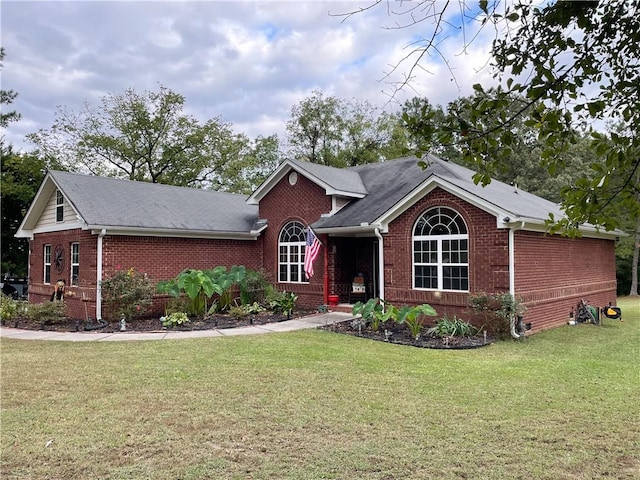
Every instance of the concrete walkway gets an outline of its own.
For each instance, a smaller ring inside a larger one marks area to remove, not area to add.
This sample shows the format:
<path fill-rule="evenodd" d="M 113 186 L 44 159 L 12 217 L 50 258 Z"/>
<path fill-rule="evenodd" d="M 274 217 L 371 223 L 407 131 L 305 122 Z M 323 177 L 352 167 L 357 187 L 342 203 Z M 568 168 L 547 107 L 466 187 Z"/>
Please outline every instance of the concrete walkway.
<path fill-rule="evenodd" d="M 354 317 L 348 313 L 331 312 L 324 314 L 320 314 L 274 323 L 252 326 L 216 330 L 180 331 L 165 330 L 156 332 L 125 332 L 109 333 L 97 331 L 85 332 L 61 332 L 37 330 L 28 330 L 5 327 L 0 327 L 0 337 L 24 340 L 49 340 L 79 342 L 84 341 L 124 341 L 157 340 L 169 339 L 174 340 L 192 338 L 203 338 L 261 334 L 293 331 L 303 329 L 314 328 L 346 320 Z"/>

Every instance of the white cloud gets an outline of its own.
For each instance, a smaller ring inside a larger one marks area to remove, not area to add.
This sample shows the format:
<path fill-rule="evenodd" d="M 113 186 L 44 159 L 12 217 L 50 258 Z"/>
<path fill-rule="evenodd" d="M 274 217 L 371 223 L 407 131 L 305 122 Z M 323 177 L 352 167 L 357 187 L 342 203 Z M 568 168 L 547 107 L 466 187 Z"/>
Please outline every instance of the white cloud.
<path fill-rule="evenodd" d="M 202 121 L 218 116 L 234 125 L 234 129 L 251 137 L 283 133 L 293 105 L 318 88 L 328 95 L 366 100 L 380 107 L 386 106 L 391 86 L 387 83 L 410 66 L 405 63 L 394 76 L 386 79 L 383 73 L 407 54 L 407 44 L 424 33 L 424 27 L 395 30 L 382 28 L 396 20 L 380 8 L 345 19 L 329 15 L 352 10 L 360 5 L 354 2 L 310 1 L 215 2 L 211 1 L 154 2 L 26 2 L 8 0 L 2 6 L 2 44 L 6 52 L 2 74 L 2 88 L 15 90 L 19 95 L 13 107 L 22 114 L 24 120 L 10 125 L 5 134 L 7 140 L 19 148 L 30 148 L 24 141 L 24 134 L 52 126 L 57 105 L 77 111 L 86 100 L 97 106 L 102 96 L 132 88 L 138 91 L 155 90 L 161 84 L 185 96 L 187 112 Z M 415 90 L 407 89 L 398 96 L 399 101 L 417 95 L 427 96 L 433 104 L 444 104 L 460 95 L 469 95 L 473 83 L 491 81 L 487 73 L 476 74 L 476 70 L 485 62 L 489 39 L 482 36 L 471 45 L 467 56 L 460 56 L 460 37 L 453 36 L 440 46 L 456 75 L 460 90 L 440 59 L 431 58 L 426 65 L 431 74 L 420 71 L 414 82 Z"/>

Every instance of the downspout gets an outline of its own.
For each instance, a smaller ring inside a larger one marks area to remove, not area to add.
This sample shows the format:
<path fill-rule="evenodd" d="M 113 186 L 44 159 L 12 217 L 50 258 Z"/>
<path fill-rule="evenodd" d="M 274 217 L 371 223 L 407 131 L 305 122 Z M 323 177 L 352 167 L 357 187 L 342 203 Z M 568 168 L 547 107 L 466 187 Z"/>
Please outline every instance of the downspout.
<path fill-rule="evenodd" d="M 384 287 L 384 251 L 383 238 L 380 232 L 379 227 L 376 227 L 374 231 L 376 236 L 379 240 L 378 245 L 378 274 L 379 294 L 379 298 L 384 300 L 385 296 Z"/>
<path fill-rule="evenodd" d="M 519 226 L 511 227 L 509 228 L 508 237 L 509 261 L 509 288 L 510 294 L 515 301 L 516 296 L 515 287 L 515 231 L 522 229 L 525 223 L 523 220 Z M 510 322 L 510 330 L 513 338 L 519 339 L 525 334 L 519 334 L 516 330 L 516 317 L 512 315 Z"/>
<path fill-rule="evenodd" d="M 106 234 L 106 229 L 102 229 L 100 233 L 97 238 L 97 259 L 96 266 L 97 264 L 96 285 L 96 319 L 101 320 L 102 299 L 101 294 L 101 283 L 103 271 L 103 264 L 102 260 L 103 248 L 103 238 Z"/>

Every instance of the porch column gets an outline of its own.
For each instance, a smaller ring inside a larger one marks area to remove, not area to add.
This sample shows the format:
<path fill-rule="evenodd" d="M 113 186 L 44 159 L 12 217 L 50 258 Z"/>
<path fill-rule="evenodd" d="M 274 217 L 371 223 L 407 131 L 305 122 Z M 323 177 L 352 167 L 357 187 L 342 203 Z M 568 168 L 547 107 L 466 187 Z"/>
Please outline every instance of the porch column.
<path fill-rule="evenodd" d="M 379 251 L 378 258 L 378 266 L 379 298 L 384 300 L 385 296 L 384 267 L 384 252 L 383 237 L 378 226 L 375 229 L 375 234 L 378 239 L 378 247 Z"/>

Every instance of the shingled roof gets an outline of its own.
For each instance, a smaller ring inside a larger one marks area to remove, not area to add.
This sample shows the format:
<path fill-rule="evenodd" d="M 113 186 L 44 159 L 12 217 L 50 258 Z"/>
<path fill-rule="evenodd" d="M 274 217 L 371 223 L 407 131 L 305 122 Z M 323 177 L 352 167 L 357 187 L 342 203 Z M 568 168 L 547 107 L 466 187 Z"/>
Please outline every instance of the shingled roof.
<path fill-rule="evenodd" d="M 40 215 L 52 193 L 58 188 L 75 211 L 83 228 L 98 230 L 105 228 L 109 230 L 142 234 L 169 234 L 176 231 L 185 236 L 226 236 L 230 237 L 257 236 L 255 231 L 258 212 L 257 207 L 246 203 L 247 196 L 207 190 L 179 187 L 55 171 L 49 171 L 20 229 L 25 232 L 34 229 Z"/>
<path fill-rule="evenodd" d="M 464 199 L 496 214 L 530 220 L 536 220 L 542 223 L 552 213 L 557 216 L 563 214 L 557 204 L 498 181 L 493 181 L 485 187 L 475 184 L 472 179 L 474 172 L 468 169 L 433 156 L 429 156 L 424 159 L 429 165 L 424 171 L 417 163 L 416 157 L 408 157 L 395 160 L 352 167 L 348 170 L 358 173 L 369 193 L 365 198 L 352 202 L 334 215 L 320 220 L 313 225 L 317 228 L 348 227 L 364 224 L 374 224 L 382 221 L 402 204 L 411 201 L 412 196 L 421 195 L 436 185 L 462 195 Z"/>
<path fill-rule="evenodd" d="M 527 229 L 543 230 L 550 213 L 559 218 L 564 214 L 558 205 L 510 185 L 495 180 L 485 187 L 473 183 L 473 171 L 433 156 L 428 156 L 426 170 L 418 166 L 416 156 L 342 169 L 305 162 L 288 160 L 282 163 L 250 197 L 227 193 L 53 171 L 48 173 L 16 236 L 30 237 L 47 203 L 56 189 L 60 190 L 77 214 L 80 227 L 93 230 L 107 229 L 114 233 L 146 234 L 216 238 L 256 238 L 267 223 L 258 221 L 258 203 L 276 184 L 293 170 L 325 189 L 326 194 L 350 199 L 348 204 L 333 214 L 321 217 L 311 225 L 320 233 L 341 234 L 371 234 L 376 227 L 384 231 L 389 223 L 414 203 L 438 186 L 494 215 L 499 226 L 505 228 L 516 223 Z M 599 231 L 590 225 L 581 226 L 582 234 L 612 237 L 621 233 Z"/>

